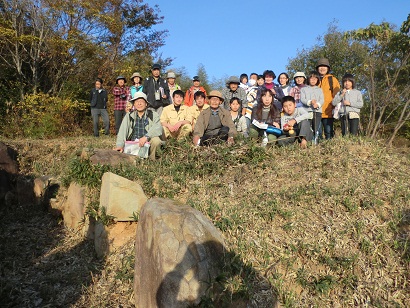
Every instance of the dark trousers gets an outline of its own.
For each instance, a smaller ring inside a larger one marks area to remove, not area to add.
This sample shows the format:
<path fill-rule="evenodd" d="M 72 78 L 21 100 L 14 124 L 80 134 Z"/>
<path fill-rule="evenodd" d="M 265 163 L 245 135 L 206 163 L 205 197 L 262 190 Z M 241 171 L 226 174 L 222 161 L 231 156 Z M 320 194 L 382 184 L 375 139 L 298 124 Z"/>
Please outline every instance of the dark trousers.
<path fill-rule="evenodd" d="M 114 110 L 115 124 L 115 130 L 117 135 L 118 133 L 118 132 L 122 122 L 122 120 L 126 113 L 125 110 Z"/>
<path fill-rule="evenodd" d="M 359 125 L 359 120 L 358 118 L 354 119 L 350 119 L 344 115 L 340 117 L 342 134 L 344 137 L 346 134 L 347 133 L 357 136 L 358 135 Z M 346 131 L 346 124 L 347 126 L 347 130 L 349 131 Z"/>
<path fill-rule="evenodd" d="M 91 113 L 93 122 L 93 126 L 94 136 L 97 137 L 99 136 L 99 117 L 101 116 L 104 126 L 104 131 L 105 135 L 109 135 L 110 126 L 109 117 L 108 113 L 106 109 L 103 109 L 91 108 Z"/>
<path fill-rule="evenodd" d="M 206 133 L 201 137 L 200 144 L 202 146 L 209 146 L 217 144 L 224 142 L 226 142 L 228 138 L 229 129 L 230 128 L 226 126 L 222 126 L 219 131 L 217 135 L 207 135 Z"/>
<path fill-rule="evenodd" d="M 315 144 L 319 142 L 319 138 L 321 134 L 321 124 L 322 114 L 319 112 L 313 112 L 313 117 L 311 121 L 311 123 L 314 135 L 313 138 Z"/>
<path fill-rule="evenodd" d="M 321 121 L 321 126 L 319 129 L 320 132 L 323 130 L 325 137 L 326 140 L 330 139 L 334 137 L 334 125 L 333 127 L 334 119 L 332 118 L 322 118 Z M 322 136 L 322 133 L 320 133 L 320 137 Z"/>
<path fill-rule="evenodd" d="M 297 140 L 300 142 L 302 137 L 303 138 L 310 142 L 313 138 L 313 131 L 310 124 L 309 120 L 304 120 L 295 125 L 294 128 L 294 134 L 290 135 L 289 132 L 285 132 L 285 134 L 278 137 L 278 145 L 280 146 L 284 146 L 289 145 L 293 143 Z"/>

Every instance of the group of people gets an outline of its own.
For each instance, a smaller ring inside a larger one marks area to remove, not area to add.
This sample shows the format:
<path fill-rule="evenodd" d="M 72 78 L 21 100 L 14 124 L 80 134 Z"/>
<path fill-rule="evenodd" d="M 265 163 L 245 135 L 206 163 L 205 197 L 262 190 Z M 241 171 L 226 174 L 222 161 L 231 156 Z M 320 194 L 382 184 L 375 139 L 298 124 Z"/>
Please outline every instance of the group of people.
<path fill-rule="evenodd" d="M 277 79 L 278 85 L 274 81 L 277 75 L 271 70 L 265 70 L 261 76 L 255 73 L 229 77 L 223 91 L 212 90 L 208 95 L 201 85 L 198 75 L 192 78 L 193 85 L 184 93 L 176 82 L 175 72 L 168 72 L 165 80 L 161 77 L 160 64 L 154 64 L 151 69 L 151 76 L 143 81 L 139 73 L 134 73 L 131 77 L 132 86 L 126 86 L 126 77 L 120 76 L 116 79 L 117 85 L 113 88 L 114 102 L 115 129 L 117 134 L 116 150 L 123 151 L 126 141 L 137 139 L 140 147 L 150 143 L 150 158 L 155 159 L 157 149 L 170 138 L 184 139 L 191 135 L 194 145 L 207 146 L 223 142 L 230 144 L 234 143 L 235 137 L 239 134 L 246 138 L 259 138 L 265 147 L 268 143 L 282 146 L 297 142 L 304 149 L 311 140 L 316 145 L 324 133 L 324 138 L 329 139 L 334 138 L 334 120 L 338 118 L 341 122 L 342 135 L 350 134 L 358 135 L 360 111 L 363 105 L 362 93 L 355 88 L 355 77 L 350 74 L 345 74 L 342 79 L 342 88 L 336 78 L 331 74 L 329 61 L 324 58 L 318 61 L 315 71 L 311 71 L 307 76 L 304 72 L 296 72 L 293 77 L 294 85 L 292 87 L 288 73 L 280 73 Z M 108 114 L 106 110 L 107 92 L 102 87 L 102 79 L 96 79 L 95 87 L 91 92 L 91 110 L 94 126 L 94 135 L 98 137 L 98 124 L 99 116 L 103 118 L 105 134 L 109 133 Z"/>

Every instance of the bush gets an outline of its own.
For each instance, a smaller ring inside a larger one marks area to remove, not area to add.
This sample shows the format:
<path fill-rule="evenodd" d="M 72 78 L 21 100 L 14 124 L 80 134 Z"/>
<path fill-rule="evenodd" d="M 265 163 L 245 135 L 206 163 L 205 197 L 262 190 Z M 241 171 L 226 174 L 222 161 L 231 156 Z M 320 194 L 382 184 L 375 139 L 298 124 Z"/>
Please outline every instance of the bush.
<path fill-rule="evenodd" d="M 22 137 L 45 138 L 60 136 L 69 136 L 74 134 L 78 135 L 78 131 L 82 128 L 83 123 L 90 123 L 91 121 L 88 115 L 88 103 L 64 98 L 55 97 L 42 93 L 26 95 L 22 101 L 18 102 L 6 116 L 3 123 L 3 134 L 8 137 Z"/>

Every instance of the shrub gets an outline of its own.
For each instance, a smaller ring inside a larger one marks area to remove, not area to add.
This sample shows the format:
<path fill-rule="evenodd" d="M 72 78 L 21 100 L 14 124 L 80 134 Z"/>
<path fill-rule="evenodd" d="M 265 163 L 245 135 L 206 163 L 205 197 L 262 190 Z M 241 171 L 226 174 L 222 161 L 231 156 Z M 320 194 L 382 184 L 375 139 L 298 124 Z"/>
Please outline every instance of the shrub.
<path fill-rule="evenodd" d="M 66 98 L 53 97 L 47 94 L 42 93 L 26 95 L 23 100 L 19 102 L 14 106 L 9 114 L 5 117 L 3 125 L 8 129 L 3 129 L 4 135 L 11 137 L 22 137 L 45 138 L 60 136 L 67 136 L 75 134 L 81 127 L 84 121 L 90 122 L 88 115 L 87 117 L 88 104 L 77 100 L 73 100 Z"/>

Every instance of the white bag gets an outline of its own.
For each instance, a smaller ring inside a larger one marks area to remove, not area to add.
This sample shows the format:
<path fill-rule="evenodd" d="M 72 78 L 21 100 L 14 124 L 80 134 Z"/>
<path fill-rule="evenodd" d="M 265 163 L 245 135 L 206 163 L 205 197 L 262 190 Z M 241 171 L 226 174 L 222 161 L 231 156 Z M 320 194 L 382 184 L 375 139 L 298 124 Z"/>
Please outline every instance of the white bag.
<path fill-rule="evenodd" d="M 341 108 L 341 104 L 343 103 L 339 102 L 332 111 L 333 115 L 334 120 L 335 119 L 339 119 L 339 112 Z"/>
<path fill-rule="evenodd" d="M 140 147 L 139 145 L 139 141 L 138 139 L 134 141 L 125 141 L 125 144 L 123 153 L 137 156 L 141 158 L 148 158 L 149 153 L 150 143 L 148 142 L 145 143 L 143 147 Z"/>

